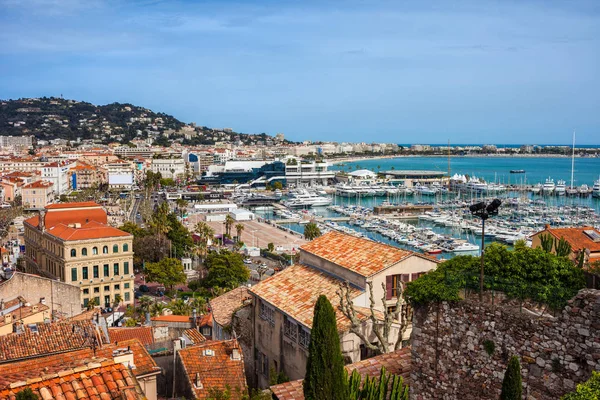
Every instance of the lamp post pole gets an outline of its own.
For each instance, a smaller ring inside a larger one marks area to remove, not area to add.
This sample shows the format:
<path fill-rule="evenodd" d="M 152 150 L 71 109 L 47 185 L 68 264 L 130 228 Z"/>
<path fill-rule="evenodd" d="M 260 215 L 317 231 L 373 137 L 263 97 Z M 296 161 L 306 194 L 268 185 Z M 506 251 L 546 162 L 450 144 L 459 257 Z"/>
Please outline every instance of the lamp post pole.
<path fill-rule="evenodd" d="M 483 300 L 484 274 L 484 250 L 485 242 L 484 244 L 485 238 L 485 218 L 482 218 L 482 229 L 481 250 L 481 254 L 480 259 L 481 257 L 480 274 L 480 288 L 479 299 L 481 303 Z"/>

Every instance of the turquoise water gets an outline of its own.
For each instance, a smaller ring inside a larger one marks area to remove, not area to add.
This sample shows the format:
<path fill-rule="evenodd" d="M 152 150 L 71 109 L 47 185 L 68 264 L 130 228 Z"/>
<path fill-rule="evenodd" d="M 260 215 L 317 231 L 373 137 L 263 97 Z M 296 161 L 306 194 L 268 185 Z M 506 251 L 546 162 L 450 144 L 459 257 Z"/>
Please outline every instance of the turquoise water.
<path fill-rule="evenodd" d="M 504 184 L 518 184 L 525 183 L 529 184 L 542 183 L 549 177 L 553 178 L 555 182 L 562 178 L 570 185 L 571 167 L 571 159 L 556 157 L 482 157 L 452 156 L 451 161 L 451 174 L 457 173 L 480 177 L 489 182 L 494 181 Z M 391 159 L 377 159 L 351 162 L 330 166 L 331 170 L 345 170 L 368 169 L 376 172 L 394 169 L 399 170 L 429 170 L 447 172 L 448 168 L 448 159 L 443 157 L 400 157 Z M 575 158 L 574 183 L 577 187 L 585 183 L 591 187 L 600 176 L 600 158 Z M 524 169 L 526 174 L 509 174 L 512 169 Z"/>

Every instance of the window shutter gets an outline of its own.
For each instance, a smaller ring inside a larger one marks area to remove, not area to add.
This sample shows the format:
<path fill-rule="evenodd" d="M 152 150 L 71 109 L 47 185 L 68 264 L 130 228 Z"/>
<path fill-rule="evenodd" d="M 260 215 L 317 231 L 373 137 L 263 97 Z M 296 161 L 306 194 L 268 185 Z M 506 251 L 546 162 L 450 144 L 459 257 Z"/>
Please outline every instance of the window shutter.
<path fill-rule="evenodd" d="M 401 277 L 401 281 L 404 282 L 409 282 L 410 280 L 410 274 L 402 274 Z"/>
<path fill-rule="evenodd" d="M 387 276 L 386 277 L 386 300 L 390 300 L 392 299 L 393 283 L 393 276 L 391 275 Z"/>

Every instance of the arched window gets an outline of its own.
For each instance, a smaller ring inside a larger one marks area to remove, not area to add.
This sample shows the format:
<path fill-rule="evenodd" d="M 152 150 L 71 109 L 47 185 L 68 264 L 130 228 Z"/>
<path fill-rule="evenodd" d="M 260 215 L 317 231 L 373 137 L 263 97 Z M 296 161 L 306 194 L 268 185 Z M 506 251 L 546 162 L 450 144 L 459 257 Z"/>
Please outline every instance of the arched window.
<path fill-rule="evenodd" d="M 76 257 L 76 249 L 71 249 L 70 253 L 71 255 L 71 257 Z"/>
<path fill-rule="evenodd" d="M 97 255 L 98 253 L 98 249 L 97 247 L 93 247 L 92 252 L 93 255 Z"/>
<path fill-rule="evenodd" d="M 104 246 L 103 249 L 103 254 L 108 254 L 108 246 Z"/>
<path fill-rule="evenodd" d="M 114 244 L 113 247 L 113 253 L 118 253 L 119 250 L 119 246 L 116 244 Z"/>
<path fill-rule="evenodd" d="M 123 252 L 128 252 L 128 244 L 126 243 L 124 244 L 123 245 Z"/>
<path fill-rule="evenodd" d="M 81 253 L 82 256 L 87 256 L 87 248 L 82 248 Z"/>

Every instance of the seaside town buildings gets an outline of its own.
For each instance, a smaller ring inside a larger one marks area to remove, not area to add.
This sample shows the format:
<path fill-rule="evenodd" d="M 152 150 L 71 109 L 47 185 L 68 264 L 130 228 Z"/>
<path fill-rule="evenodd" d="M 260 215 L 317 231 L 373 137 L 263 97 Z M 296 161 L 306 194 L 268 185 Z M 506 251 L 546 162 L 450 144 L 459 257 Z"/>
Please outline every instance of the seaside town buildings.
<path fill-rule="evenodd" d="M 27 219 L 24 223 L 25 252 L 26 270 L 30 273 L 35 273 L 78 286 L 81 291 L 81 303 L 85 308 L 92 298 L 97 305 L 111 307 L 118 293 L 124 304 L 133 303 L 133 235 L 107 225 L 107 214 L 101 206 L 93 202 L 82 203 L 64 203 L 49 205 L 36 216 Z"/>
<path fill-rule="evenodd" d="M 361 332 L 373 342 L 377 341 L 369 318 L 370 310 L 368 283 L 372 283 L 376 303 L 372 306 L 383 316 L 383 310 L 395 306 L 399 285 L 413 280 L 437 266 L 437 260 L 420 254 L 336 232 L 330 232 L 300 247 L 299 262 L 250 288 L 249 292 L 252 296 L 254 352 L 255 361 L 260 367 L 255 370 L 255 382 L 260 388 L 269 386 L 271 371 L 284 372 L 291 380 L 303 379 L 307 360 L 314 305 L 320 295 L 325 294 L 335 308 L 343 357 L 349 362 L 356 362 L 374 355 L 350 329 L 351 322 L 339 309 L 340 302 L 337 292 L 345 282 L 349 282 L 349 293 L 358 318 L 362 320 Z M 399 333 L 399 325 L 393 324 L 389 343 L 395 343 Z M 406 331 L 405 338 L 410 334 Z M 380 302 L 385 297 L 385 303 Z"/>

